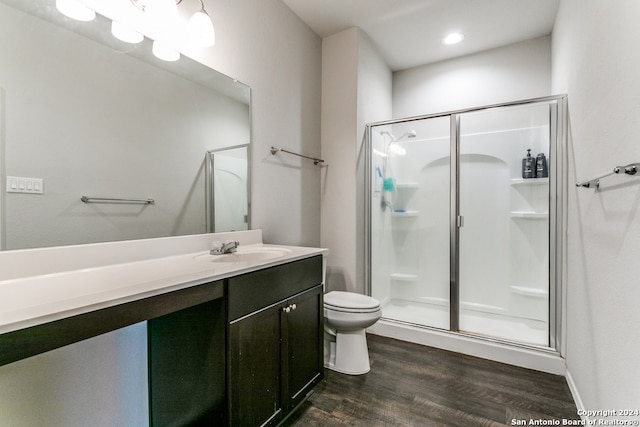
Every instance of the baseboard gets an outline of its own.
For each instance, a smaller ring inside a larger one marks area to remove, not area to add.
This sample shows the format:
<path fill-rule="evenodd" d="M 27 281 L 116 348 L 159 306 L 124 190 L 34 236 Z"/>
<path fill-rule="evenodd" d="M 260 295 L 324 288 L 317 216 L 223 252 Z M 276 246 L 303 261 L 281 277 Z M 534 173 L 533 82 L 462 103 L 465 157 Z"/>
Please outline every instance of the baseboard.
<path fill-rule="evenodd" d="M 457 334 L 451 332 L 413 326 L 380 319 L 375 325 L 367 329 L 368 333 L 434 347 L 517 366 L 563 376 L 567 373 L 565 362 L 558 352 L 542 349 L 509 345 Z"/>
<path fill-rule="evenodd" d="M 582 414 L 586 413 L 585 407 L 580 395 L 576 384 L 568 368 L 565 377 L 572 396 L 577 408 L 578 414 Z M 582 420 L 585 422 L 585 426 L 590 424 L 589 419 L 586 415 L 580 415 Z"/>

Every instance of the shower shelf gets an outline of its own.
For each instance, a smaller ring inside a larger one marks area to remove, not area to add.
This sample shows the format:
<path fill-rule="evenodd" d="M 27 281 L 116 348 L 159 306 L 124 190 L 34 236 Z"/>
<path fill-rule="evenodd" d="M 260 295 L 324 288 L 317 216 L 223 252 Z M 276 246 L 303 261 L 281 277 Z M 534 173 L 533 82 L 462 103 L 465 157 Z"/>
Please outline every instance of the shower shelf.
<path fill-rule="evenodd" d="M 401 183 L 396 183 L 396 188 L 399 189 L 417 189 L 419 185 L 417 182 L 399 182 Z"/>
<path fill-rule="evenodd" d="M 510 214 L 511 218 L 518 219 L 518 218 L 529 219 L 547 219 L 549 215 L 548 214 L 547 212 L 542 213 L 536 212 L 530 211 L 532 212 L 526 211 L 511 211 Z"/>
<path fill-rule="evenodd" d="M 392 216 L 395 217 L 402 218 L 406 218 L 417 217 L 419 214 L 419 212 L 410 210 L 411 211 L 396 211 L 392 212 Z"/>
<path fill-rule="evenodd" d="M 393 273 L 389 275 L 391 280 L 407 282 L 416 281 L 418 278 L 418 276 L 414 274 L 398 273 Z"/>
<path fill-rule="evenodd" d="M 549 178 L 535 178 L 527 179 L 518 178 L 514 179 L 510 179 L 512 180 L 510 182 L 512 186 L 523 185 L 541 185 L 548 184 L 549 182 Z"/>
<path fill-rule="evenodd" d="M 533 288 L 524 286 L 511 286 L 512 292 L 523 295 L 528 296 L 539 298 L 546 298 L 548 295 L 548 291 L 544 289 Z"/>

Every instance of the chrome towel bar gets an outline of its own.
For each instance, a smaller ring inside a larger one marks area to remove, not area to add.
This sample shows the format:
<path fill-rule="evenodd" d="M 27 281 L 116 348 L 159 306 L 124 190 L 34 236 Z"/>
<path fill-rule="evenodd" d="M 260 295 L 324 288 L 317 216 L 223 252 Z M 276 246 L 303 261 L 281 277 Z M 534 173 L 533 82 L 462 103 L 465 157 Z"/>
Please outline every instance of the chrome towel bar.
<path fill-rule="evenodd" d="M 600 179 L 616 174 L 623 173 L 629 175 L 635 175 L 640 168 L 640 163 L 632 163 L 625 166 L 618 166 L 614 167 L 612 171 L 598 176 L 588 180 L 580 182 L 576 182 L 576 187 L 582 187 L 589 188 L 592 186 L 598 187 Z"/>
<path fill-rule="evenodd" d="M 271 154 L 274 155 L 278 152 L 282 152 L 301 157 L 314 161 L 314 165 L 323 164 L 324 160 L 304 155 L 289 151 L 285 149 L 274 147 L 272 146 L 270 150 Z"/>
<path fill-rule="evenodd" d="M 150 204 L 154 204 L 154 199 L 132 199 L 110 198 L 91 197 L 85 196 L 81 196 L 81 201 L 85 203 L 102 203 L 125 204 L 143 204 L 147 205 Z"/>

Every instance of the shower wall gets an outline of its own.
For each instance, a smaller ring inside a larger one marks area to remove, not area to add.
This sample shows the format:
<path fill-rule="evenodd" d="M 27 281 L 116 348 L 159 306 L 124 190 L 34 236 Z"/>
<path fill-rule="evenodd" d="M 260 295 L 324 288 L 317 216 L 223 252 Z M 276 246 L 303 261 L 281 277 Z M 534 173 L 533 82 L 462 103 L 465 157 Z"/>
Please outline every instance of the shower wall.
<path fill-rule="evenodd" d="M 549 346 L 549 178 L 522 179 L 522 159 L 530 148 L 533 156 L 542 153 L 548 160 L 550 155 L 549 106 L 544 104 L 540 106 L 512 108 L 498 113 L 494 111 L 460 114 L 458 164 L 459 169 L 458 194 L 451 184 L 451 145 L 449 116 L 408 121 L 372 127 L 371 244 L 371 294 L 382 302 L 384 318 L 444 329 L 450 329 L 451 235 L 451 198 L 459 197 L 459 211 L 464 220 L 459 232 L 457 285 L 459 290 L 459 330 L 467 332 L 543 346 Z M 395 140 L 381 131 L 400 136 L 410 129 L 416 130 L 416 138 Z"/>

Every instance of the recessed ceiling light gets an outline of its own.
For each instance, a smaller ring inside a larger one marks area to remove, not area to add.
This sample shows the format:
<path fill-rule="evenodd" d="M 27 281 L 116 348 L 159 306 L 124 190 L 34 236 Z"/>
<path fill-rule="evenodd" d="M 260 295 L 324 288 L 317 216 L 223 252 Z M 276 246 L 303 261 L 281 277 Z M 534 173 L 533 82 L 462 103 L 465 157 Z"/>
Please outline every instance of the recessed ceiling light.
<path fill-rule="evenodd" d="M 450 45 L 459 43 L 460 42 L 464 39 L 464 35 L 460 33 L 451 33 L 446 36 L 446 37 L 442 39 L 442 43 L 446 45 Z"/>

